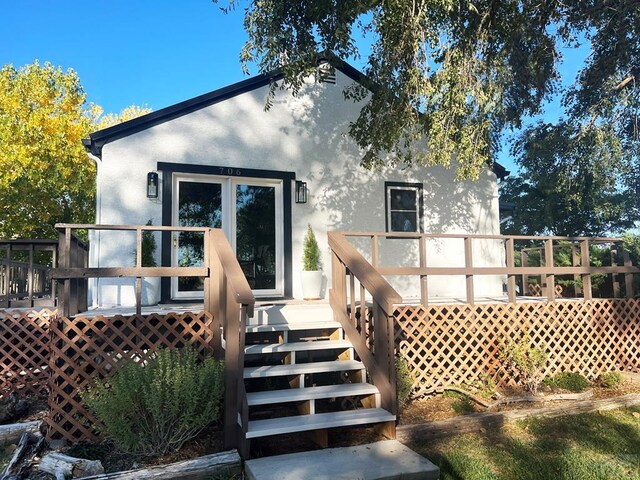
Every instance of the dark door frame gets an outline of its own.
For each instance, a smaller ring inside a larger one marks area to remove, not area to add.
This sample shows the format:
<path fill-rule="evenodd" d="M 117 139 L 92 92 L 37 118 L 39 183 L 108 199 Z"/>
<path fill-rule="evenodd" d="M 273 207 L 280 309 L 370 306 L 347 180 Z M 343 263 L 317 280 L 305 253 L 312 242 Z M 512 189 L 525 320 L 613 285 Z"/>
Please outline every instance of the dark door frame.
<path fill-rule="evenodd" d="M 283 227 L 284 267 L 283 275 L 284 279 L 284 298 L 292 298 L 292 182 L 296 179 L 295 172 L 289 172 L 220 166 L 185 164 L 157 162 L 157 170 L 162 174 L 162 226 L 171 226 L 172 218 L 173 188 L 173 173 L 188 173 L 231 177 L 235 176 L 260 179 L 279 179 L 283 180 L 282 198 L 283 202 Z M 161 259 L 162 266 L 171 266 L 171 232 L 162 232 Z M 163 278 L 161 285 L 161 302 L 166 303 L 171 302 L 171 285 L 170 278 Z"/>

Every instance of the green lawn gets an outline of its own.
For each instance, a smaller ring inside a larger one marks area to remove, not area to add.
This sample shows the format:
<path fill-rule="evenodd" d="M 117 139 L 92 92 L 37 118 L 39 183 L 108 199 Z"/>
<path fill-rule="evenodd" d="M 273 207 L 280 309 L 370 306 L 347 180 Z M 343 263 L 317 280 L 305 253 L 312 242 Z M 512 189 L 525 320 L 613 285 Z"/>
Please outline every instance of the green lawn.
<path fill-rule="evenodd" d="M 478 434 L 465 434 L 427 442 L 417 442 L 408 445 L 441 467 L 441 480 L 588 480 L 621 479 L 640 480 L 640 406 L 616 411 L 551 418 L 528 419 L 496 430 L 491 430 Z"/>

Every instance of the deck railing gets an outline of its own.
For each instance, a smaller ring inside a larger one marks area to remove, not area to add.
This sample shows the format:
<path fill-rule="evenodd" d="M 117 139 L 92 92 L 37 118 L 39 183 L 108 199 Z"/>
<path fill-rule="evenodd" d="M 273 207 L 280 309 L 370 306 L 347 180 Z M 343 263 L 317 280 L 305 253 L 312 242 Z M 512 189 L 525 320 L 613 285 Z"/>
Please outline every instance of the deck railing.
<path fill-rule="evenodd" d="M 142 277 L 204 277 L 204 310 L 213 313 L 213 345 L 216 356 L 225 360 L 225 447 L 243 448 L 247 422 L 247 404 L 243 378 L 245 330 L 248 317 L 252 317 L 255 299 L 233 251 L 223 232 L 219 229 L 195 227 L 64 224 L 60 224 L 55 227 L 60 231 L 59 266 L 53 272 L 53 277 L 58 281 L 63 292 L 60 302 L 60 310 L 64 316 L 77 313 L 79 303 L 73 299 L 80 293 L 73 289 L 72 281 L 85 281 L 89 278 L 112 277 L 136 277 L 136 313 L 141 315 L 141 299 Z M 108 231 L 136 231 L 136 267 L 111 267 L 91 268 L 79 265 L 74 247 L 74 236 L 72 232 L 77 229 Z M 203 233 L 204 266 L 178 267 L 142 267 L 142 235 L 143 231 L 180 232 Z"/>
<path fill-rule="evenodd" d="M 330 302 L 336 320 L 340 322 L 348 339 L 351 341 L 358 356 L 366 367 L 373 382 L 379 389 L 381 396 L 381 406 L 392 413 L 397 412 L 395 359 L 394 350 L 394 304 L 401 302 L 402 298 L 388 283 L 340 233 L 328 232 L 328 239 L 332 254 L 332 287 L 330 293 Z M 371 296 L 371 307 L 367 303 L 366 296 Z M 357 290 L 355 279 L 360 283 Z"/>
<path fill-rule="evenodd" d="M 0 308 L 47 306 L 55 306 L 56 294 L 51 275 L 51 268 L 56 263 L 57 245 L 56 240 L 20 240 L 0 240 L 0 251 L 2 255 L 0 259 Z M 42 256 L 49 256 L 50 265 L 36 263 L 37 257 Z M 20 260 L 14 260 L 14 253 L 26 257 Z"/>
<path fill-rule="evenodd" d="M 594 237 L 527 236 L 451 234 L 351 232 L 334 234 L 334 238 L 368 238 L 370 242 L 369 254 L 373 268 L 382 276 L 419 276 L 421 303 L 426 306 L 429 302 L 429 281 L 430 277 L 465 276 L 466 304 L 475 305 L 474 278 L 480 276 L 504 276 L 506 280 L 506 295 L 509 302 L 515 302 L 518 295 L 517 286 L 518 282 L 521 295 L 527 295 L 532 276 L 540 279 L 538 294 L 553 302 L 558 295 L 556 280 L 560 275 L 575 279 L 578 286 L 577 291 L 585 301 L 593 298 L 592 276 L 605 274 L 610 277 L 614 297 L 621 295 L 620 276 L 624 277 L 624 293 L 627 298 L 635 296 L 633 275 L 640 274 L 640 267 L 632 264 L 629 253 L 624 248 L 622 238 Z M 383 239 L 403 240 L 417 242 L 417 266 L 401 266 L 381 265 L 379 256 L 380 244 Z M 429 242 L 462 241 L 464 266 L 436 266 L 429 259 L 427 253 Z M 478 255 L 474 252 L 474 244 L 478 241 L 500 242 L 504 251 L 504 264 L 489 266 L 477 266 Z M 593 265 L 590 259 L 591 246 L 614 246 L 615 255 L 611 255 L 611 265 Z M 572 249 L 572 266 L 554 266 L 554 251 L 560 248 Z M 533 251 L 541 252 L 541 265 L 529 267 L 528 256 Z M 516 262 L 516 252 L 520 253 L 520 261 Z M 541 246 L 529 247 L 534 243 Z"/>

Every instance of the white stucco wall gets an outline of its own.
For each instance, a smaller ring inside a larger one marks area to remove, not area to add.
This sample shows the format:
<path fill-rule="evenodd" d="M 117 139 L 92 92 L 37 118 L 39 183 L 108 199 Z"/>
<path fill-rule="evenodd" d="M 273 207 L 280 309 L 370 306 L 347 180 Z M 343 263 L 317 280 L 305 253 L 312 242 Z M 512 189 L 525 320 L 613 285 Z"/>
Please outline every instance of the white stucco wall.
<path fill-rule="evenodd" d="M 268 87 L 259 88 L 104 145 L 98 171 L 97 224 L 144 224 L 149 219 L 160 225 L 162 216 L 162 198 L 151 200 L 146 198 L 146 175 L 157 168 L 159 162 L 222 166 L 296 172 L 296 178 L 307 182 L 309 197 L 308 204 L 292 204 L 293 256 L 293 293 L 296 298 L 301 296 L 299 273 L 301 266 L 302 242 L 308 222 L 314 229 L 323 253 L 323 262 L 329 278 L 330 259 L 326 238 L 326 231 L 385 231 L 384 181 L 423 183 L 424 193 L 424 232 L 499 234 L 498 194 L 496 176 L 488 169 L 477 182 L 454 182 L 454 171 L 441 168 L 369 171 L 359 166 L 360 154 L 356 145 L 347 135 L 349 122 L 356 118 L 359 106 L 343 98 L 342 90 L 353 80 L 337 70 L 337 84 L 311 84 L 304 95 L 294 99 L 288 92 L 279 92 L 269 112 L 264 110 Z M 131 266 L 135 235 L 101 232 L 92 238 L 91 262 L 93 266 Z M 133 304 L 133 287 L 129 280 L 103 279 L 98 290 L 93 284 L 92 299 L 94 304 Z M 462 242 L 429 242 L 428 257 L 430 265 L 464 265 Z M 381 243 L 380 256 L 382 264 L 417 265 L 417 242 L 398 248 L 396 239 Z M 474 243 L 476 265 L 502 265 L 504 253 L 499 242 Z M 430 289 L 431 296 L 451 296 L 464 294 L 464 278 L 431 280 Z M 502 291 L 502 278 L 480 278 L 476 283 L 476 295 L 499 295 Z M 417 295 L 417 279 L 390 278 L 403 295 Z"/>

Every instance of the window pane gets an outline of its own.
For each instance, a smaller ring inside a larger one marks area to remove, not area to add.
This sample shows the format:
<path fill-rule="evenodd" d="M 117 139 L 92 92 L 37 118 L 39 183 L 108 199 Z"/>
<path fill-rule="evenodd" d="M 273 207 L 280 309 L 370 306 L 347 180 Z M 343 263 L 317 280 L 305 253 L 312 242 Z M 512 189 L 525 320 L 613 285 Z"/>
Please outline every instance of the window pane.
<path fill-rule="evenodd" d="M 417 232 L 417 212 L 391 212 L 391 230 L 398 232 Z"/>
<path fill-rule="evenodd" d="M 187 182 L 180 182 L 179 190 L 178 221 L 179 226 L 220 228 L 222 215 L 221 184 L 213 183 Z M 202 233 L 196 232 L 179 232 L 178 265 L 182 267 L 202 266 L 204 253 L 204 237 Z M 202 291 L 204 284 L 203 278 L 195 277 L 178 277 L 178 291 Z"/>
<path fill-rule="evenodd" d="M 252 289 L 276 289 L 276 240 L 275 187 L 266 186 L 236 185 L 236 230 L 237 258 Z"/>
<path fill-rule="evenodd" d="M 404 189 L 390 189 L 391 205 L 390 204 L 391 210 L 416 210 L 417 208 L 416 195 L 417 193 L 415 189 L 406 190 Z"/>

